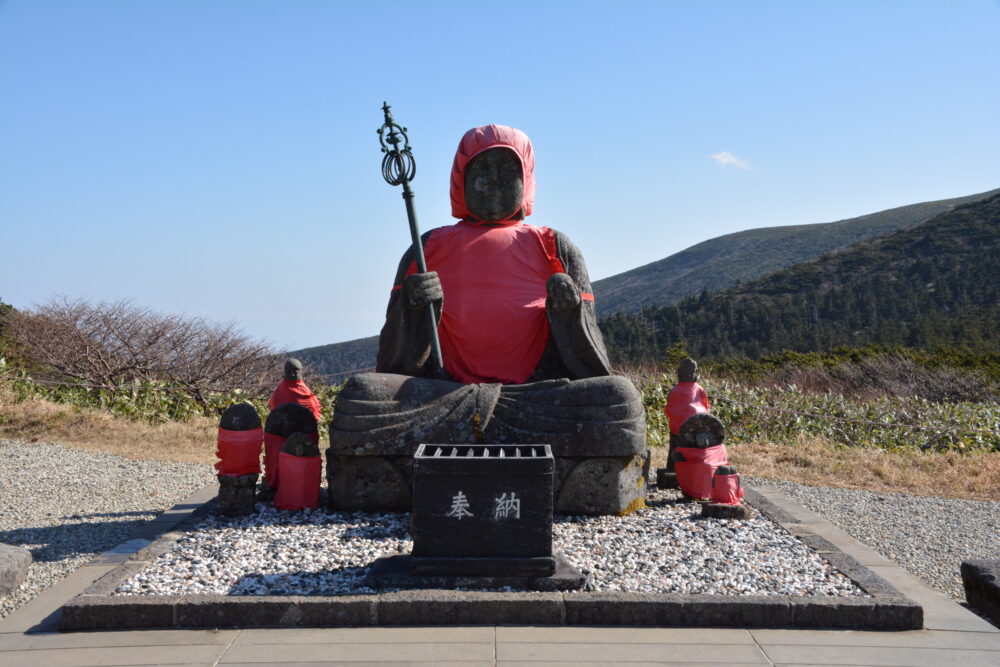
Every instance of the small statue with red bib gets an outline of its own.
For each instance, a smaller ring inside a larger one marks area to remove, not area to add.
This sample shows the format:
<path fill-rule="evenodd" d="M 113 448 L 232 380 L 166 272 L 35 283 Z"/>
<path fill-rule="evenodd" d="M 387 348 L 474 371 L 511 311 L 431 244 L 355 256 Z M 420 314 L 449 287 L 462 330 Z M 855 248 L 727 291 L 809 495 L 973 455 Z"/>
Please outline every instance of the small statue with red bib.
<path fill-rule="evenodd" d="M 284 365 L 283 380 L 278 384 L 269 401 L 269 408 L 273 410 L 284 403 L 296 403 L 310 410 L 318 423 L 321 416 L 321 405 L 318 399 L 302 379 L 303 364 L 297 359 L 289 358 Z"/>

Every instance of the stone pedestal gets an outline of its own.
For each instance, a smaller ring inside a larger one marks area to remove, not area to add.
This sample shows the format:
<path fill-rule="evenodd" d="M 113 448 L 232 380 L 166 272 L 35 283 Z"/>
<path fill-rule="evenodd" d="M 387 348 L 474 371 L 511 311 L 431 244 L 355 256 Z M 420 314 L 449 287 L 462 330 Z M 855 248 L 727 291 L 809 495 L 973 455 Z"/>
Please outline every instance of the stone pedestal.
<path fill-rule="evenodd" d="M 554 511 L 559 514 L 578 515 L 625 515 L 644 507 L 647 489 L 645 479 L 648 468 L 648 451 L 641 454 L 595 457 L 555 457 Z M 327 473 L 329 488 L 329 508 L 334 511 L 406 512 L 412 509 L 412 456 L 355 456 L 334 454 L 330 449 L 327 459 Z"/>
<path fill-rule="evenodd" d="M 28 568 L 32 561 L 31 551 L 21 547 L 4 544 L 0 544 L 0 595 L 7 595 L 18 589 L 26 577 Z"/>
<path fill-rule="evenodd" d="M 507 587 L 517 590 L 542 591 L 549 592 L 583 590 L 586 584 L 586 577 L 560 554 L 554 553 L 555 569 L 552 574 L 545 576 L 511 576 L 500 573 L 488 576 L 453 575 L 449 576 L 427 576 L 413 573 L 412 555 L 402 554 L 380 558 L 373 563 L 366 583 L 376 590 L 393 589 L 435 589 L 442 590 L 465 589 L 501 589 Z"/>
<path fill-rule="evenodd" d="M 421 443 L 472 445 L 549 444 L 555 459 L 554 511 L 561 514 L 612 515 L 630 513 L 644 506 L 650 453 L 645 441 L 645 413 L 639 392 L 623 377 L 596 377 L 572 381 L 564 379 L 542 381 L 523 385 L 477 384 L 473 385 L 388 374 L 368 374 L 352 377 L 339 396 L 330 426 L 330 446 L 327 459 L 330 510 L 345 511 L 410 511 L 412 502 L 412 457 Z"/>
<path fill-rule="evenodd" d="M 676 473 L 665 468 L 659 468 L 656 472 L 656 477 L 657 487 L 660 489 L 675 489 L 679 488 L 678 486 Z"/>
<path fill-rule="evenodd" d="M 218 476 L 219 486 L 218 502 L 220 511 L 223 515 L 231 517 L 253 514 L 255 510 L 256 492 L 256 486 L 259 474 L 254 473 L 236 476 Z"/>
<path fill-rule="evenodd" d="M 746 503 L 734 504 L 725 504 L 706 502 L 702 504 L 702 517 L 725 519 L 749 519 L 752 515 L 752 510 Z"/>

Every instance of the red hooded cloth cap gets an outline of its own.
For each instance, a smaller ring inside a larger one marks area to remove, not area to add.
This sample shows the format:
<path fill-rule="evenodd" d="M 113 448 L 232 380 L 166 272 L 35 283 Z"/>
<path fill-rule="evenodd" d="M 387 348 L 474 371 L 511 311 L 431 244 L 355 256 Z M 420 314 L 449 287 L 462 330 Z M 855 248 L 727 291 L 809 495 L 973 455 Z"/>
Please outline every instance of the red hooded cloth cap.
<path fill-rule="evenodd" d="M 466 165 L 471 159 L 483 151 L 497 147 L 506 147 L 512 149 L 521 159 L 523 178 L 523 199 L 518 210 L 523 209 L 525 217 L 531 215 L 535 194 L 534 166 L 535 162 L 531 141 L 525 133 L 512 127 L 491 124 L 469 130 L 462 138 L 456 153 L 451 174 L 450 192 L 453 217 L 465 220 L 476 220 L 466 206 L 464 187 Z M 517 220 L 507 220 L 500 224 L 512 224 Z"/>

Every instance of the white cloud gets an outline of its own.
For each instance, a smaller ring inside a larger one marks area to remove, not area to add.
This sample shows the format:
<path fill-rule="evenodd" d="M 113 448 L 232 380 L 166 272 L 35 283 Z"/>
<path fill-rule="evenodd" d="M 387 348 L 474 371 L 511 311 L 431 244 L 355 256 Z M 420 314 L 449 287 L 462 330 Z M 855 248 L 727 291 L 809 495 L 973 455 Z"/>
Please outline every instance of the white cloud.
<path fill-rule="evenodd" d="M 735 155 L 728 151 L 722 151 L 712 155 L 710 157 L 719 164 L 725 167 L 731 166 L 743 170 L 749 170 L 751 169 L 749 161 L 746 160 Z"/>

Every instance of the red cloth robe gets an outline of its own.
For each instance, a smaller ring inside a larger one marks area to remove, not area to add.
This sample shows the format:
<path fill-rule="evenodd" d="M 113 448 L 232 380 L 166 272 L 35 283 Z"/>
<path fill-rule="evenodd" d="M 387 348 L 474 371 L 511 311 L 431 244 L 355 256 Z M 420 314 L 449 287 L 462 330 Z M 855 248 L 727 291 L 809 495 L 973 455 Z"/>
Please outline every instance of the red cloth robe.
<path fill-rule="evenodd" d="M 679 382 L 670 392 L 664 411 L 669 421 L 670 432 L 675 435 L 679 434 L 679 430 L 685 421 L 696 414 L 710 412 L 710 403 L 705 391 L 697 382 Z"/>
<path fill-rule="evenodd" d="M 297 403 L 310 410 L 318 423 L 321 415 L 321 406 L 318 399 L 303 381 L 291 381 L 282 379 L 270 398 L 269 406 L 271 410 L 286 403 Z"/>

